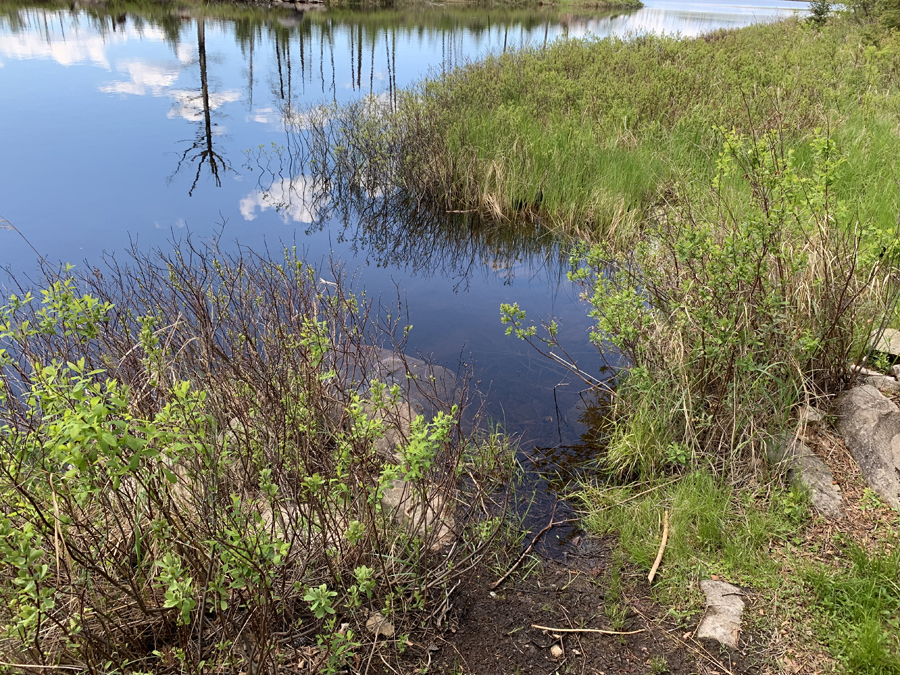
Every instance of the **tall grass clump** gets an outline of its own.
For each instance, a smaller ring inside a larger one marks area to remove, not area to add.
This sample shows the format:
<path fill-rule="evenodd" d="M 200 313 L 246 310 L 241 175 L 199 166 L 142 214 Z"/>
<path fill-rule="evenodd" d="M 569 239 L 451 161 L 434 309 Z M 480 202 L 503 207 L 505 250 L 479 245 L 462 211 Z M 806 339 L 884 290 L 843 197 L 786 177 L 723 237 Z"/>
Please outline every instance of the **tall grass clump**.
<path fill-rule="evenodd" d="M 808 141 L 816 128 L 828 126 L 836 139 L 844 133 L 843 125 L 853 125 L 854 143 L 870 142 L 877 171 L 850 176 L 839 189 L 848 193 L 894 185 L 888 169 L 894 165 L 900 144 L 884 125 L 897 105 L 898 37 L 867 18 L 859 23 L 844 15 L 823 25 L 793 19 L 736 30 L 722 30 L 694 39 L 646 35 L 617 38 L 560 39 L 545 47 L 534 46 L 488 57 L 433 78 L 398 97 L 396 109 L 370 116 L 391 139 L 394 185 L 443 210 L 466 211 L 497 222 L 532 220 L 569 237 L 604 238 L 630 232 L 647 214 L 668 182 L 685 178 L 711 180 L 720 140 L 711 130 L 721 126 L 749 132 L 748 119 L 761 129 L 779 129 L 793 142 Z"/>
<path fill-rule="evenodd" d="M 279 672 L 289 664 L 313 672 L 339 672 L 349 663 L 362 672 L 373 657 L 390 664 L 407 646 L 408 635 L 441 623 L 453 582 L 481 558 L 503 518 L 500 506 L 487 523 L 466 505 L 471 498 L 481 505 L 504 468 L 503 453 L 494 442 L 484 454 L 461 423 L 466 381 L 408 364 L 400 349 L 406 329 L 352 293 L 341 272 L 311 269 L 290 250 L 275 258 L 187 243 L 166 254 L 134 254 L 134 261 L 92 271 L 49 273 L 39 294 L 19 290 L 0 310 L 0 658 L 21 669 L 68 669 L 108 673 Z"/>

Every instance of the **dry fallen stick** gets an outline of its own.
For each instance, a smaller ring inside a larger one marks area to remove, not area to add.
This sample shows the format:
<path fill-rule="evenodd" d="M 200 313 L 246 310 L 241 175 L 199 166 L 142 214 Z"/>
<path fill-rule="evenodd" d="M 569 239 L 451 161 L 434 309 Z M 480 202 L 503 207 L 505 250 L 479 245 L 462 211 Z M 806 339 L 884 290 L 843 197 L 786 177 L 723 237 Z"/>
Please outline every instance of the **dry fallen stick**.
<path fill-rule="evenodd" d="M 582 628 L 576 628 L 572 629 L 548 627 L 535 624 L 532 624 L 532 628 L 554 632 L 567 633 L 596 633 L 610 635 L 631 635 L 645 632 L 646 629 L 641 629 L 633 631 L 615 631 L 598 629 Z"/>
<path fill-rule="evenodd" d="M 668 511 L 664 511 L 663 522 L 662 540 L 655 560 L 648 577 L 648 583 L 652 584 L 662 559 L 668 536 Z"/>
<path fill-rule="evenodd" d="M 522 561 L 531 551 L 534 547 L 537 541 L 548 531 L 552 528 L 559 525 L 566 524 L 569 520 L 553 521 L 551 518 L 551 522 L 545 527 L 534 537 L 529 545 L 525 550 L 501 578 L 489 586 L 490 590 L 495 590 L 517 567 Z"/>

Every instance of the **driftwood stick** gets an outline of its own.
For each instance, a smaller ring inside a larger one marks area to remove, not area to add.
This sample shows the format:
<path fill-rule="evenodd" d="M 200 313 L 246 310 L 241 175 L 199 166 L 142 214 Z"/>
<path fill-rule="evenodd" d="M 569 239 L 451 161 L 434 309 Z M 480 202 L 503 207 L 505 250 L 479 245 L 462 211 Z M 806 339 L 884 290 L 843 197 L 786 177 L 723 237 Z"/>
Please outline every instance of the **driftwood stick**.
<path fill-rule="evenodd" d="M 652 584 L 658 569 L 660 565 L 667 542 L 668 534 L 668 511 L 665 511 L 663 518 L 663 527 L 661 543 L 655 560 L 648 577 L 648 583 Z"/>
<path fill-rule="evenodd" d="M 554 632 L 567 633 L 596 633 L 610 635 L 631 635 L 645 632 L 646 629 L 641 629 L 633 631 L 615 631 L 598 629 L 582 628 L 555 628 L 532 624 L 532 628 Z"/>
<path fill-rule="evenodd" d="M 551 517 L 551 522 L 546 526 L 534 537 L 529 545 L 502 577 L 489 586 L 490 590 L 495 590 L 501 583 L 507 579 L 510 575 L 531 551 L 539 539 L 547 532 L 554 527 L 560 525 L 567 523 L 568 519 L 558 521 L 554 521 Z"/>

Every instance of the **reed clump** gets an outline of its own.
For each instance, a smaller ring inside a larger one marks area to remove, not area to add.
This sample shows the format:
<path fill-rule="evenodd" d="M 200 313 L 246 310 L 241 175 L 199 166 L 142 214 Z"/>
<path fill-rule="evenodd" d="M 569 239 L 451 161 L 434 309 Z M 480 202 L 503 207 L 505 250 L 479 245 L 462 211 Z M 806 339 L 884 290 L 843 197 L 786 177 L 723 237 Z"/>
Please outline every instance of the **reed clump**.
<path fill-rule="evenodd" d="M 39 295 L 21 289 L 0 311 L 0 660 L 22 669 L 75 669 L 93 672 L 278 672 L 288 664 L 315 672 L 340 672 L 350 663 L 363 671 L 367 657 L 396 663 L 410 636 L 434 629 L 447 610 L 447 590 L 481 558 L 503 524 L 503 503 L 488 515 L 482 507 L 495 501 L 491 491 L 508 476 L 508 453 L 501 443 L 476 442 L 462 420 L 467 401 L 465 378 L 409 365 L 402 351 L 405 326 L 377 311 L 352 289 L 340 269 L 312 269 L 290 250 L 274 257 L 187 242 L 166 253 L 135 254 L 129 265 L 112 262 L 101 271 L 49 270 Z M 372 632 L 372 617 L 392 628 Z"/>
<path fill-rule="evenodd" d="M 803 145 L 817 128 L 828 128 L 832 138 L 854 158 L 878 157 L 839 188 L 862 195 L 877 217 L 890 220 L 892 179 L 890 168 L 900 147 L 887 119 L 898 102 L 899 38 L 873 21 L 862 25 L 844 14 L 819 25 L 796 19 L 717 32 L 695 39 L 646 35 L 621 38 L 559 40 L 546 47 L 533 47 L 490 57 L 430 80 L 406 95 L 381 124 L 395 135 L 397 185 L 446 210 L 466 210 L 497 221 L 535 218 L 565 236 L 606 238 L 610 232 L 622 232 L 640 222 L 669 181 L 700 176 L 708 181 L 719 146 L 714 127 L 747 129 L 750 119 L 759 129 L 778 129 Z M 879 198 L 867 196 L 873 187 Z"/>

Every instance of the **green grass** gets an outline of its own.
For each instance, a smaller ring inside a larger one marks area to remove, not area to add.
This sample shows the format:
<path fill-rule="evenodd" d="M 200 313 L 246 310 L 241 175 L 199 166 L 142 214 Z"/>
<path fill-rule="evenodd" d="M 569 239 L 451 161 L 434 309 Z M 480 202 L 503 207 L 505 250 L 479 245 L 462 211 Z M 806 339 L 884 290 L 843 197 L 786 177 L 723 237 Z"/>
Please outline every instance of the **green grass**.
<path fill-rule="evenodd" d="M 805 495 L 798 489 L 735 490 L 707 472 L 693 472 L 678 479 L 637 486 L 610 486 L 598 484 L 583 486 L 578 496 L 586 510 L 584 526 L 595 535 L 616 535 L 618 548 L 613 557 L 623 556 L 644 573 L 648 572 L 658 551 L 664 511 L 669 513 L 669 539 L 653 589 L 654 597 L 689 629 L 695 628 L 703 603 L 697 582 L 713 575 L 748 589 L 755 600 L 744 612 L 745 631 L 769 634 L 789 620 L 792 633 L 811 654 L 823 650 L 837 661 L 836 671 L 860 675 L 893 675 L 900 672 L 900 538 L 872 553 L 848 538 L 845 544 L 839 539 L 839 552 L 828 563 L 816 552 L 830 549 L 807 528 L 812 524 Z M 618 604 L 612 601 L 607 612 L 616 613 Z"/>
<path fill-rule="evenodd" d="M 845 664 L 849 673 L 880 675 L 895 675 L 900 673 L 900 567 L 900 547 L 871 554 L 851 541 L 844 549 L 847 564 L 843 569 L 831 570 L 816 567 L 806 570 L 805 579 L 821 614 L 822 637 L 838 658 Z"/>
<path fill-rule="evenodd" d="M 900 49 L 895 35 L 843 18 L 818 29 L 806 22 L 792 20 L 717 33 L 691 40 L 655 36 L 557 41 L 547 48 L 533 48 L 486 59 L 425 83 L 405 111 L 404 130 L 415 129 L 416 143 L 408 158 L 418 169 L 406 186 L 453 209 L 476 209 L 500 219 L 512 216 L 540 193 L 539 215 L 562 231 L 578 235 L 638 220 L 669 180 L 710 176 L 722 137 L 714 129 L 781 127 L 795 140 L 804 141 L 816 127 L 826 128 L 855 157 L 846 171 L 855 178 L 847 193 L 866 195 L 865 206 L 875 205 L 875 217 L 889 219 L 896 154 L 900 147 L 893 120 L 898 107 L 897 78 Z"/>
<path fill-rule="evenodd" d="M 656 556 L 661 536 L 663 512 L 669 512 L 669 536 L 665 554 L 665 572 L 655 588 L 659 598 L 667 603 L 682 595 L 685 583 L 693 583 L 712 574 L 718 574 L 737 584 L 772 583 L 780 567 L 770 556 L 769 545 L 774 540 L 788 537 L 807 517 L 802 495 L 789 491 L 778 492 L 776 497 L 768 502 L 759 494 L 736 492 L 707 472 L 693 472 L 672 483 L 657 483 L 646 495 L 637 496 L 643 489 L 629 486 L 586 487 L 579 495 L 588 510 L 583 524 L 597 535 L 618 534 L 621 550 L 641 569 L 649 571 Z"/>

